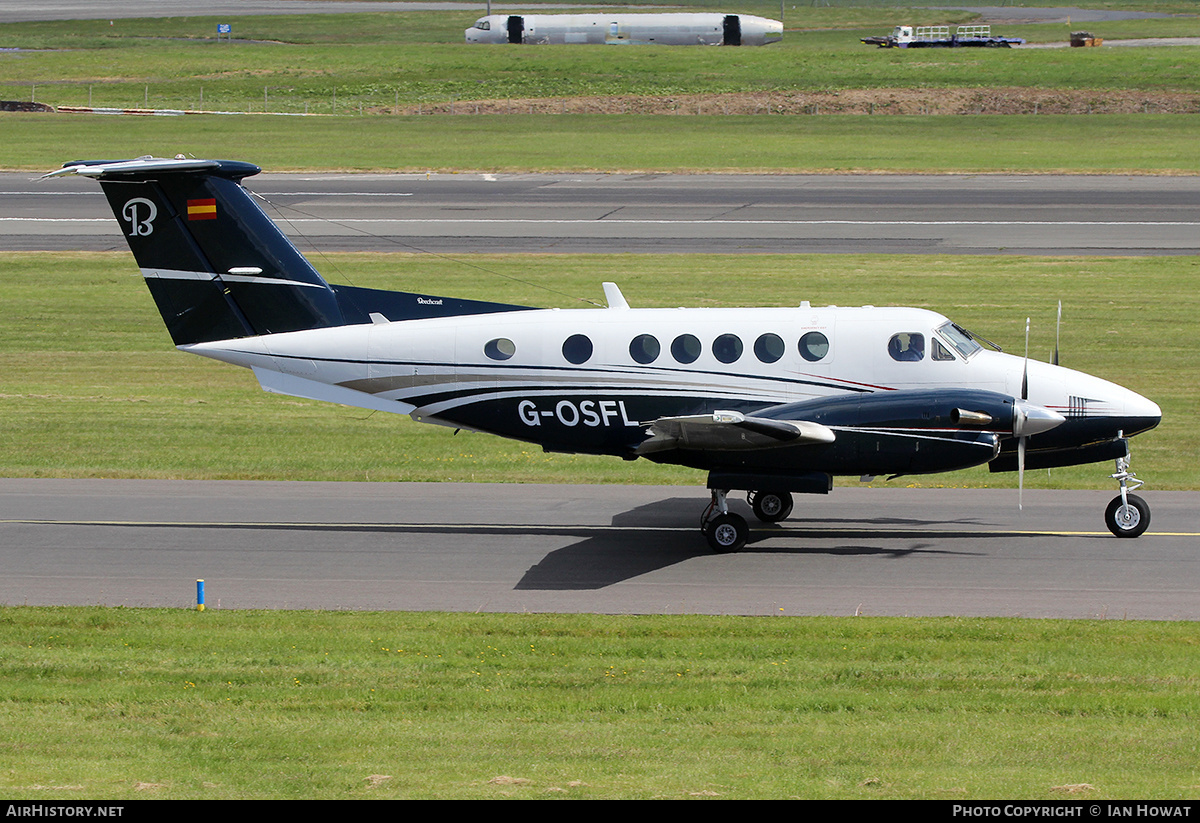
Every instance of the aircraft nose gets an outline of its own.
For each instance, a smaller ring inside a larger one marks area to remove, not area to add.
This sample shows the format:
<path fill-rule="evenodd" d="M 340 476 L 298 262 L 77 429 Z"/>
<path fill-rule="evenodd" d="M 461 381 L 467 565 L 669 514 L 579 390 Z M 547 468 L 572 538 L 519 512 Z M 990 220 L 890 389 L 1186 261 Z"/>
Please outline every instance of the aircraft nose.
<path fill-rule="evenodd" d="M 1140 395 L 1131 392 L 1132 396 L 1126 405 L 1127 414 L 1132 417 L 1146 420 L 1150 425 L 1146 428 L 1152 428 L 1161 422 L 1162 413 L 1158 404 Z"/>

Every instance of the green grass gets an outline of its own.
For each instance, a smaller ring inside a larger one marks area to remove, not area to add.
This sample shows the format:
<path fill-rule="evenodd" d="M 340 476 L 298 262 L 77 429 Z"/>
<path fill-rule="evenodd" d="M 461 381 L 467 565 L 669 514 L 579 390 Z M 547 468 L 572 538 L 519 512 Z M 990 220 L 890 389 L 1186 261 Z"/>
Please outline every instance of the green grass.
<path fill-rule="evenodd" d="M 1200 99 L 1200 48 L 900 51 L 866 48 L 857 37 L 889 29 L 906 8 L 858 3 L 794 10 L 784 43 L 747 49 L 508 47 L 467 46 L 461 32 L 477 15 L 473 12 L 231 18 L 239 41 L 218 42 L 213 17 L 9 24 L 0 33 L 0 47 L 21 49 L 0 53 L 0 97 L 68 105 L 342 115 L 337 117 L 229 117 L 145 118 L 0 114 L 0 169 L 46 169 L 77 156 L 137 156 L 145 153 L 244 156 L 272 169 L 844 171 L 985 171 L 1194 174 L 1200 171 L 1194 145 L 1197 114 L 1155 115 L 1169 96 L 1185 95 L 1184 110 Z M 803 95 L 866 89 L 922 94 L 932 100 L 923 110 L 937 114 L 937 97 L 963 90 L 1050 90 L 1102 112 L 1117 101 L 1149 113 L 1090 116 L 801 116 L 814 110 Z M 1136 4 L 1137 8 L 1191 12 L 1190 16 L 1090 25 L 1100 37 L 1200 35 L 1200 18 L 1193 4 Z M 680 99 L 677 110 L 700 117 L 530 114 L 530 101 L 550 101 L 549 111 L 569 110 L 573 97 L 613 98 L 612 112 L 635 111 L 637 98 Z M 716 102 L 703 109 L 687 98 L 696 95 L 752 95 L 757 116 L 726 116 Z M 1066 24 L 1015 26 L 1005 33 L 1044 41 L 1065 39 Z M 454 103 L 457 116 L 389 116 Z M 491 101 L 505 114 L 473 118 L 474 101 Z M 945 12 L 944 22 L 968 21 L 970 14 Z M 776 15 L 768 3 L 748 11 Z"/>
<path fill-rule="evenodd" d="M 1194 799 L 1200 789 L 1196 727 L 1200 709 L 1196 633 L 1189 624 L 965 619 L 759 618 L 259 612 L 0 607 L 0 793 L 10 800 L 89 799 L 613 798 L 885 798 L 1051 800 Z"/>
<path fill-rule="evenodd" d="M 1200 115 L 980 116 L 877 117 L 846 115 L 803 117 L 550 115 L 315 118 L 253 117 L 122 118 L 0 114 L 0 127 L 8 139 L 0 150 L 0 168 L 49 171 L 72 159 L 184 154 L 250 160 L 271 171 L 336 169 L 358 171 L 578 171 L 891 172 L 936 173 L 965 172 L 1194 174 L 1200 172 L 1200 154 L 1194 150 Z"/>
<path fill-rule="evenodd" d="M 872 88 L 935 89 L 1009 87 L 1090 90 L 1200 91 L 1200 49 L 1186 47 L 1127 49 L 963 49 L 916 52 L 872 49 L 859 43 L 860 37 L 890 30 L 898 15 L 891 9 L 807 9 L 797 14 L 783 42 L 762 48 L 726 49 L 477 46 L 464 44 L 462 30 L 479 15 L 473 12 L 234 18 L 238 42 L 218 42 L 213 17 L 55 23 L 8 24 L 0 34 L 0 47 L 22 49 L 0 54 L 0 96 L 65 105 L 311 112 L 391 111 L 394 107 L 458 100 L 573 97 L 583 95 L 657 95 L 788 92 Z M 1200 14 L 1191 17 L 1088 25 L 1103 38 L 1200 35 Z M 1006 25 L 1001 33 L 1037 41 L 1066 41 L 1070 28 L 1064 24 Z M 945 12 L 929 22 L 957 23 L 973 19 L 970 14 Z"/>
<path fill-rule="evenodd" d="M 406 417 L 263 394 L 248 371 L 175 352 L 128 254 L 0 254 L 0 413 L 6 435 L 0 441 L 0 475 L 10 476 L 554 482 L 697 483 L 700 476 L 684 469 L 598 457 L 549 455 L 527 445 L 415 423 Z M 581 306 L 560 293 L 600 300 L 600 282 L 616 278 L 633 306 L 690 304 L 704 306 L 745 304 L 745 294 L 762 295 L 761 304 L 909 305 L 933 308 L 1015 352 L 1023 351 L 1024 317 L 1033 317 L 1032 356 L 1046 360 L 1053 346 L 1056 301 L 1064 301 L 1063 364 L 1113 380 L 1153 398 L 1164 410 L 1163 424 L 1134 442 L 1134 468 L 1157 489 L 1200 489 L 1194 457 L 1200 450 L 1200 372 L 1191 343 L 1200 336 L 1200 298 L 1193 287 L 1200 259 L 1185 257 L 1119 258 L 1043 258 L 963 256 L 803 255 L 553 255 L 471 256 L 471 267 L 446 258 L 411 255 L 332 255 L 313 259 L 332 281 L 370 287 L 438 293 L 529 305 Z M 1030 487 L 1109 488 L 1109 466 L 1103 464 L 1030 473 Z M 923 484 L 1012 487 L 1015 478 L 979 470 L 929 477 Z M 480 266 L 500 276 L 481 276 Z"/>

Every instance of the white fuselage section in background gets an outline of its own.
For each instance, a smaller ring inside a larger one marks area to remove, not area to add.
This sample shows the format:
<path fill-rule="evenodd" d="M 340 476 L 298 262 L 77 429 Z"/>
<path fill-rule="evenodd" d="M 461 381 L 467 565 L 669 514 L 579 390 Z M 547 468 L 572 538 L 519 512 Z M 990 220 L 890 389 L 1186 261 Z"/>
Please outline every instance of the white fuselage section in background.
<path fill-rule="evenodd" d="M 651 14 L 612 13 L 608 14 L 564 14 L 490 15 L 479 19 L 465 33 L 466 43 L 585 44 L 731 45 L 759 46 L 781 41 L 783 29 L 781 22 L 751 15 L 712 13 L 673 13 Z"/>

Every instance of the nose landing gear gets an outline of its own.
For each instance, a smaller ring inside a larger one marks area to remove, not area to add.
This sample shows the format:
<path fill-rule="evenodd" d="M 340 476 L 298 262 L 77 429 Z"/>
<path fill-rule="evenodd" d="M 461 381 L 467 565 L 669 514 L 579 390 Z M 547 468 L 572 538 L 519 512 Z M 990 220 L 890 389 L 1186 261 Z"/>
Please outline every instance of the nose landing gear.
<path fill-rule="evenodd" d="M 1150 522 L 1150 509 L 1144 500 L 1130 492 L 1141 487 L 1145 483 L 1129 470 L 1129 456 L 1116 458 L 1116 472 L 1110 476 L 1118 481 L 1120 492 L 1108 505 L 1105 514 L 1105 522 L 1110 531 L 1117 537 L 1134 538 L 1145 532 Z"/>

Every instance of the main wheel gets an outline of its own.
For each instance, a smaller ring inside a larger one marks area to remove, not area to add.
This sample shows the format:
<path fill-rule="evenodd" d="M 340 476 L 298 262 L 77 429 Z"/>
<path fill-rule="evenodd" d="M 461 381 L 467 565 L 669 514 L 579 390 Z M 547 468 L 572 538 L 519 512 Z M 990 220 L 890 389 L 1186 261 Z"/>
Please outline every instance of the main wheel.
<path fill-rule="evenodd" d="M 762 522 L 771 523 L 783 521 L 789 517 L 793 509 L 793 503 L 792 496 L 786 492 L 755 491 L 751 493 L 749 501 L 755 516 Z"/>
<path fill-rule="evenodd" d="M 1130 538 L 1137 537 L 1147 530 L 1150 522 L 1150 509 L 1143 499 L 1133 494 L 1127 494 L 1124 502 L 1120 496 L 1115 497 L 1109 504 L 1105 513 L 1105 522 L 1111 532 L 1116 536 Z"/>
<path fill-rule="evenodd" d="M 731 513 L 717 515 L 704 526 L 704 533 L 710 547 L 715 553 L 728 553 L 737 552 L 745 546 L 749 535 L 749 529 L 745 519 L 739 515 Z"/>

